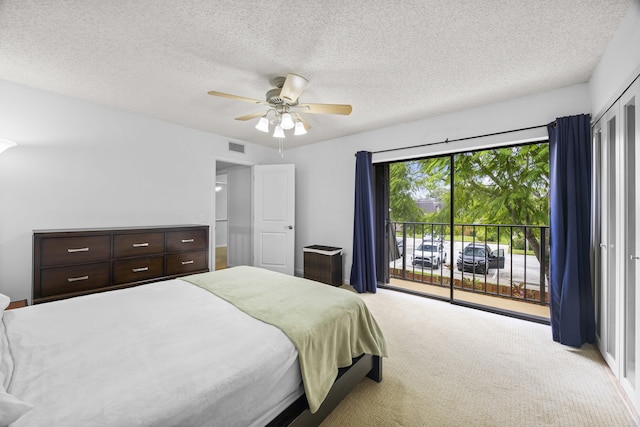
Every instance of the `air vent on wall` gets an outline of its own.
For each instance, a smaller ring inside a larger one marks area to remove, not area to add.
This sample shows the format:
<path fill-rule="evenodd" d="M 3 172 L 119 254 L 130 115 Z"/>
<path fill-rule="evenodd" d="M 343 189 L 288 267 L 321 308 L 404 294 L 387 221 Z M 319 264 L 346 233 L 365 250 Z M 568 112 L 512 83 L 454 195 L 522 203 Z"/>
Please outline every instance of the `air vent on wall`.
<path fill-rule="evenodd" d="M 229 141 L 229 151 L 239 152 L 240 153 L 244 153 L 244 145 L 236 143 Z"/>

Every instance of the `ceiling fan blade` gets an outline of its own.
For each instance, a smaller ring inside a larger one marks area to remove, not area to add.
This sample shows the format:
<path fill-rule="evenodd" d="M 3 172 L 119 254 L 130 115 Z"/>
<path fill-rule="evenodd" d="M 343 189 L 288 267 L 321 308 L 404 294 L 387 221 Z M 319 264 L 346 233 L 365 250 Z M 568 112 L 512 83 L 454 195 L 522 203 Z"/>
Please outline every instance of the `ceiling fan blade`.
<path fill-rule="evenodd" d="M 209 91 L 208 94 L 210 95 L 228 98 L 231 99 L 258 104 L 267 104 L 265 101 L 239 96 L 225 93 L 216 91 Z"/>
<path fill-rule="evenodd" d="M 352 111 L 352 106 L 344 104 L 311 104 L 307 103 L 298 105 L 298 107 L 302 108 L 304 113 L 319 114 L 332 114 L 349 115 Z"/>
<path fill-rule="evenodd" d="M 260 111 L 262 112 L 257 112 L 249 114 L 242 116 L 236 117 L 235 120 L 244 121 L 251 120 L 251 119 L 264 116 L 267 113 L 264 111 Z"/>
<path fill-rule="evenodd" d="M 311 125 L 307 122 L 301 114 L 297 113 L 295 113 L 295 115 L 300 122 L 302 122 L 302 123 L 304 127 L 307 131 L 311 129 Z"/>
<path fill-rule="evenodd" d="M 284 100 L 289 104 L 293 104 L 296 102 L 308 83 L 308 80 L 301 76 L 294 74 L 288 74 L 281 90 L 280 94 L 280 98 Z"/>

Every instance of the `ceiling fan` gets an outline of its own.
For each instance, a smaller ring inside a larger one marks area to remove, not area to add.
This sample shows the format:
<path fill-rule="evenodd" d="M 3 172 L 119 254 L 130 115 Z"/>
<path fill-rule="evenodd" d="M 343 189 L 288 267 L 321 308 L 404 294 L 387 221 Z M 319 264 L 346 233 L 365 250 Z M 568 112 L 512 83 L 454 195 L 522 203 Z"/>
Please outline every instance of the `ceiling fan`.
<path fill-rule="evenodd" d="M 207 94 L 267 106 L 266 110 L 237 117 L 234 120 L 245 121 L 261 117 L 255 129 L 269 133 L 269 124 L 275 125 L 273 136 L 277 138 L 285 138 L 284 130 L 295 128 L 294 135 L 301 135 L 306 133 L 311 127 L 301 113 L 318 114 L 330 114 L 349 115 L 352 111 L 351 105 L 337 104 L 299 103 L 300 96 L 308 84 L 308 80 L 301 76 L 289 73 L 286 77 L 276 77 L 271 81 L 275 87 L 266 92 L 266 101 L 215 91 L 209 91 Z"/>

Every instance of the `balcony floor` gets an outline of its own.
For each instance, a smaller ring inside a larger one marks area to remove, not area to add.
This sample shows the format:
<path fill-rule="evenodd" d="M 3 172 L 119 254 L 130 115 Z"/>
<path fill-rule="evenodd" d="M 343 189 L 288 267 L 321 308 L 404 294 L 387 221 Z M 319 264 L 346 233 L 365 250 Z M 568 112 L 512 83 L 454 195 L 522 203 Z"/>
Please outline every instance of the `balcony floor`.
<path fill-rule="evenodd" d="M 454 289 L 454 296 L 456 301 L 460 301 L 529 315 L 548 320 L 550 319 L 549 307 L 531 303 L 473 292 Z M 450 294 L 450 288 L 431 285 L 423 283 L 404 280 L 396 278 L 391 278 L 389 286 L 392 287 L 430 295 L 433 295 L 449 299 Z"/>

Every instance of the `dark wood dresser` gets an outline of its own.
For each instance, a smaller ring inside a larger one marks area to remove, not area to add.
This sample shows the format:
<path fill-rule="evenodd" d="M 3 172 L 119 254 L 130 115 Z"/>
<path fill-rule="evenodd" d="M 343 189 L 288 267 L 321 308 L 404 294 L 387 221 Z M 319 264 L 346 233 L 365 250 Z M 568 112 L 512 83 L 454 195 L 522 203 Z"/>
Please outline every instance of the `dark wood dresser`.
<path fill-rule="evenodd" d="M 49 230 L 33 230 L 33 304 L 143 284 L 191 274 L 209 271 L 209 225 L 177 225 L 175 226 Z"/>

